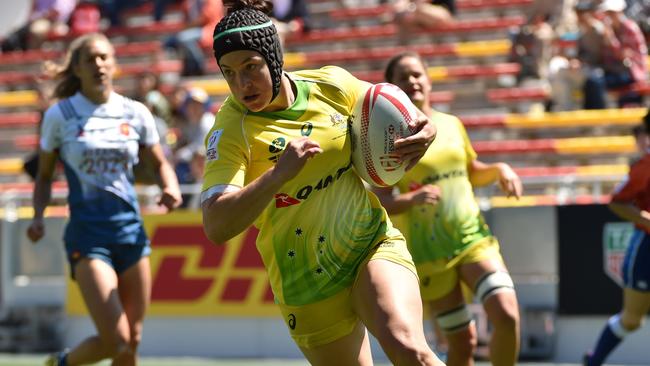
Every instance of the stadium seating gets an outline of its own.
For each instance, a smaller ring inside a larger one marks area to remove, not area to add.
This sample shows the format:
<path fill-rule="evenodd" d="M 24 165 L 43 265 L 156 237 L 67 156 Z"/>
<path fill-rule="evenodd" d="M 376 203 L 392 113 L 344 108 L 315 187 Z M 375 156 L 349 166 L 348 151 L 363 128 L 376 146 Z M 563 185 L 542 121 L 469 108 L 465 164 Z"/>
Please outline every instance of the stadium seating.
<path fill-rule="evenodd" d="M 482 115 L 461 117 L 463 124 L 468 128 L 486 128 L 497 127 L 520 128 L 562 128 L 584 126 L 597 126 L 617 124 L 620 125 L 634 125 L 640 123 L 643 117 L 648 111 L 644 108 L 632 108 L 628 109 L 583 110 L 564 112 L 547 113 L 536 115 L 507 114 L 497 115 Z"/>
<path fill-rule="evenodd" d="M 0 114 L 0 128 L 7 127 L 25 126 L 26 125 L 32 126 L 37 124 L 40 119 L 40 114 L 36 112 L 24 112 L 20 113 L 8 113 Z"/>
<path fill-rule="evenodd" d="M 285 66 L 288 70 L 316 67 L 331 64 L 344 66 L 361 79 L 376 82 L 383 81 L 383 68 L 388 58 L 400 52 L 413 51 L 420 53 L 430 64 L 428 71 L 435 87 L 430 100 L 438 108 L 459 115 L 469 132 L 478 153 L 487 160 L 498 159 L 509 161 L 525 179 L 551 180 L 573 175 L 596 179 L 609 171 L 619 175 L 625 174 L 619 156 L 629 156 L 634 150 L 634 143 L 628 132 L 630 126 L 638 123 L 645 112 L 644 108 L 548 113 L 509 113 L 523 106 L 547 101 L 549 90 L 539 87 L 520 87 L 502 83 L 502 79 L 512 78 L 519 72 L 520 66 L 507 61 L 511 45 L 507 37 L 509 28 L 524 23 L 523 8 L 531 4 L 533 0 L 462 0 L 457 3 L 458 13 L 456 23 L 447 27 L 410 33 L 407 45 L 396 27 L 379 19 L 387 7 L 369 2 L 339 10 L 333 0 L 318 0 L 309 2 L 320 25 L 307 34 L 290 37 L 286 43 Z M 69 37 L 51 37 L 48 46 L 42 50 L 0 54 L 0 116 L 0 128 L 20 132 L 19 136 L 3 139 L 1 176 L 20 173 L 22 157 L 37 146 L 36 129 L 41 113 L 35 109 L 39 95 L 32 89 L 37 68 L 43 59 L 59 59 Z M 118 60 L 117 89 L 128 95 L 134 84 L 131 79 L 148 70 L 162 75 L 162 90 L 170 94 L 178 84 L 182 61 L 162 51 L 161 43 L 165 37 L 183 28 L 184 24 L 172 15 L 157 23 L 151 20 L 151 4 L 128 10 L 125 25 L 106 32 L 115 44 Z M 210 50 L 206 49 L 208 76 L 180 80 L 187 84 L 204 88 L 214 98 L 216 110 L 228 92 L 227 85 L 221 76 Z M 650 93 L 648 83 L 633 86 L 636 92 Z M 168 8 L 171 13 L 181 12 L 177 4 Z"/>
<path fill-rule="evenodd" d="M 390 39 L 398 34 L 398 30 L 396 26 L 392 24 L 378 25 L 347 28 L 338 28 L 316 31 L 312 31 L 306 34 L 290 37 L 287 41 L 289 46 L 309 43 L 360 40 L 366 41 L 371 38 Z M 520 16 L 515 16 L 511 17 L 503 18 L 474 19 L 455 22 L 451 25 L 434 29 L 422 29 L 415 32 L 411 35 L 456 34 L 467 32 L 487 32 L 499 30 L 504 30 L 509 27 L 516 26 L 523 24 L 524 18 Z"/>
<path fill-rule="evenodd" d="M 44 60 L 56 60 L 63 56 L 63 52 L 56 50 L 30 50 L 26 51 L 17 51 L 0 53 L 0 66 L 13 65 L 23 65 L 31 63 L 40 63 Z M 161 42 L 157 40 L 153 41 L 125 43 L 123 44 L 117 43 L 115 46 L 116 55 L 118 58 L 143 55 L 149 55 L 160 50 L 161 46 Z"/>
<path fill-rule="evenodd" d="M 330 11 L 329 15 L 332 19 L 343 20 L 356 19 L 366 17 L 378 17 L 390 11 L 391 7 L 390 5 L 377 5 L 379 6 L 358 7 L 354 8 L 336 9 Z M 493 9 L 503 7 L 519 7 L 529 5 L 534 2 L 531 0 L 467 0 L 463 1 L 459 1 L 455 4 L 459 12 L 470 10 L 485 9 Z"/>

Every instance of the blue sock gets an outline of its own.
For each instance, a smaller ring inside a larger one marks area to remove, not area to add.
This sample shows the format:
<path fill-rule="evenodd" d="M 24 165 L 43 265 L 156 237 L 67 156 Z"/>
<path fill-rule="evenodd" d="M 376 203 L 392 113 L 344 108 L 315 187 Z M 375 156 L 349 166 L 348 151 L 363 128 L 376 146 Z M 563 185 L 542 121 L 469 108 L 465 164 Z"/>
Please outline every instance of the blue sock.
<path fill-rule="evenodd" d="M 599 366 L 603 364 L 605 360 L 609 355 L 618 345 L 629 332 L 623 328 L 620 319 L 620 315 L 617 314 L 611 317 L 608 321 L 599 338 L 595 348 L 588 360 L 587 366 Z"/>

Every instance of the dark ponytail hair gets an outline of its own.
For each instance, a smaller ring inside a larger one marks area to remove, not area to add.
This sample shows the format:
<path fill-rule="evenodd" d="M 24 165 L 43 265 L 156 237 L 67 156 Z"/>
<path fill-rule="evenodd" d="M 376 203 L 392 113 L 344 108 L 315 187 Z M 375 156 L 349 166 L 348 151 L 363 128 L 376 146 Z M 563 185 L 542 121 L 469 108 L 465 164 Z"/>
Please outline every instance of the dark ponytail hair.
<path fill-rule="evenodd" d="M 262 12 L 267 15 L 270 15 L 273 9 L 273 5 L 272 1 L 268 0 L 223 0 L 223 5 L 227 10 L 227 14 L 238 10 L 247 9 L 251 9 L 256 10 Z"/>

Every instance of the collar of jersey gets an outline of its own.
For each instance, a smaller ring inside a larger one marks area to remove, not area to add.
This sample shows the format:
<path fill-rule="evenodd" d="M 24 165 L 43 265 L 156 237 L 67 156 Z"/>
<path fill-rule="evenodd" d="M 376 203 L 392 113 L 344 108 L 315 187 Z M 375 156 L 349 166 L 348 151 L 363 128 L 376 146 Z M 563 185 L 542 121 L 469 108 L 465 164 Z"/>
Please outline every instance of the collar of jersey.
<path fill-rule="evenodd" d="M 294 103 L 288 108 L 284 110 L 271 112 L 249 112 L 250 115 L 274 119 L 297 120 L 302 115 L 303 115 L 307 107 L 310 91 L 311 83 L 301 80 L 291 79 L 296 85 L 297 94 Z"/>

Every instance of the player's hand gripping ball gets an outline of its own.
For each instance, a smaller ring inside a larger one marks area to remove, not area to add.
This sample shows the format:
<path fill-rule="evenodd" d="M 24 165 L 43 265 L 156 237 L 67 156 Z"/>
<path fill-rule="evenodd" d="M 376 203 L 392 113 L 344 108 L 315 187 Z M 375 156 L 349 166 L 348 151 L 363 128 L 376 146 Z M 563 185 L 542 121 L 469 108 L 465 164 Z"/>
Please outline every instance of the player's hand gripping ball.
<path fill-rule="evenodd" d="M 418 116 L 417 110 L 408 97 L 401 89 L 394 85 L 386 83 L 379 83 L 370 87 L 358 100 L 353 113 L 350 130 L 352 139 L 352 163 L 360 177 L 371 185 L 381 187 L 392 186 L 400 180 L 405 173 L 407 162 L 403 162 L 395 152 L 394 141 L 398 139 L 410 136 L 414 133 L 409 127 L 409 122 L 416 120 Z"/>

